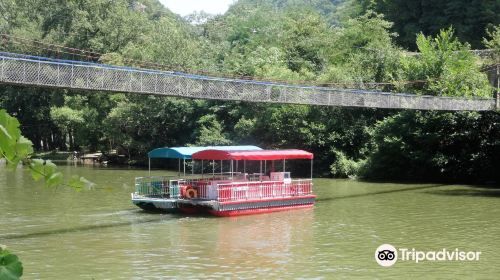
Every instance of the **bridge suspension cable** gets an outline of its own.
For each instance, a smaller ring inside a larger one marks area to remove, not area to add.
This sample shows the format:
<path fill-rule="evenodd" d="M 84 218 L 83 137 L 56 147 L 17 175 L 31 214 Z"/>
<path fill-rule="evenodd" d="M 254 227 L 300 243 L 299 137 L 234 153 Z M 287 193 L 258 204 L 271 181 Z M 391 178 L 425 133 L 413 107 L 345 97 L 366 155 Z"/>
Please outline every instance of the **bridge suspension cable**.
<path fill-rule="evenodd" d="M 392 87 L 396 85 L 423 84 L 428 82 L 424 80 L 416 80 L 410 81 L 406 80 L 379 82 L 367 82 L 361 81 L 357 82 L 353 81 L 345 82 L 324 82 L 297 80 L 292 81 L 284 80 L 271 79 L 264 77 L 246 76 L 224 73 L 217 73 L 201 69 L 191 69 L 181 65 L 162 64 L 149 61 L 133 59 L 124 57 L 122 59 L 125 64 L 129 66 L 133 66 L 150 69 L 172 71 L 182 71 L 187 73 L 214 76 L 227 78 L 273 82 L 302 85 L 329 87 L 337 87 L 353 89 L 378 89 Z M 3 49 L 9 52 L 9 48 L 4 46 L 9 43 L 39 50 L 35 55 L 49 56 L 53 56 L 58 59 L 64 58 L 74 60 L 81 60 L 99 63 L 103 54 L 93 50 L 87 50 L 48 43 L 37 40 L 6 34 L 0 34 L 2 41 L 0 47 L 4 45 Z M 363 47 L 357 47 L 355 48 L 367 49 Z M 292 60 L 286 60 L 287 63 Z"/>

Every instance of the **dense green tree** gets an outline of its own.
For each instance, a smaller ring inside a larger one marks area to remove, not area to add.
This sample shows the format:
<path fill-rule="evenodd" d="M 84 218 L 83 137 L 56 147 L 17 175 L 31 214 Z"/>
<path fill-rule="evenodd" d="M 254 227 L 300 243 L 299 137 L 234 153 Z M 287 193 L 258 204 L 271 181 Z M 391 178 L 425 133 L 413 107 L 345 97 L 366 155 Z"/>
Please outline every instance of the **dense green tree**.
<path fill-rule="evenodd" d="M 500 166 L 497 160 L 500 156 L 500 114 L 493 112 L 486 113 L 468 112 L 449 113 L 445 112 L 435 112 L 405 111 L 391 117 L 386 118 L 375 126 L 374 137 L 376 148 L 369 156 L 365 165 L 362 169 L 362 175 L 370 178 L 438 181 L 500 181 L 498 170 Z"/>
<path fill-rule="evenodd" d="M 145 158 L 146 153 L 153 148 L 167 146 L 181 146 L 192 143 L 192 132 L 196 131 L 197 121 L 203 111 L 198 109 L 198 102 L 173 98 L 165 98 L 150 96 L 131 96 L 124 96 L 111 111 L 104 122 L 106 128 L 105 135 L 109 140 L 113 147 L 117 147 L 125 151 L 130 158 L 135 157 L 141 159 Z"/>
<path fill-rule="evenodd" d="M 332 43 L 329 38 L 330 31 L 324 19 L 318 14 L 307 10 L 302 9 L 298 10 L 292 10 L 287 13 L 284 24 L 284 34 L 281 44 L 286 54 L 289 69 L 293 71 L 301 73 L 306 79 L 314 79 L 314 73 L 318 73 L 322 70 L 325 63 L 325 56 L 324 52 L 328 50 L 328 46 Z"/>
<path fill-rule="evenodd" d="M 6 109 L 9 113 L 18 118 L 22 124 L 21 128 L 24 135 L 32 141 L 35 149 L 55 149 L 60 147 L 63 142 L 59 135 L 59 131 L 52 121 L 50 114 L 50 107 L 54 105 L 59 105 L 62 98 L 63 100 L 61 91 L 47 89 L 27 88 L 6 86 L 0 88 L 0 107 Z"/>
<path fill-rule="evenodd" d="M 46 36 L 52 37 L 56 41 L 71 46 L 79 48 L 92 49 L 99 52 L 106 52 L 117 51 L 124 47 L 128 44 L 137 41 L 143 33 L 147 33 L 151 26 L 147 14 L 136 9 L 126 0 L 111 1 L 103 0 L 75 0 L 65 1 L 51 0 L 41 5 L 37 5 L 45 14 L 42 23 L 42 29 Z"/>
<path fill-rule="evenodd" d="M 223 145 L 227 145 L 231 143 L 231 142 L 223 132 L 223 126 L 217 119 L 215 115 L 209 114 L 210 115 L 205 115 L 200 118 L 197 123 L 198 125 L 196 140 L 195 144 L 200 146 Z"/>
<path fill-rule="evenodd" d="M 439 34 L 434 38 L 425 36 L 421 33 L 417 38 L 417 45 L 420 52 L 419 56 L 410 56 L 403 59 L 403 66 L 409 80 L 423 80 L 427 81 L 422 90 L 425 94 L 434 95 L 478 97 L 492 97 L 492 89 L 487 78 L 486 74 L 481 72 L 475 56 L 469 52 L 469 45 L 460 43 L 454 36 L 453 28 L 446 30 L 441 30 Z"/>
<path fill-rule="evenodd" d="M 228 109 L 231 111 L 231 119 L 238 119 L 233 128 L 227 127 L 234 138 L 234 142 L 240 144 L 254 144 L 269 148 L 301 148 L 315 152 L 316 173 L 328 175 L 331 171 L 329 166 L 338 160 L 338 156 L 342 154 L 348 161 L 357 162 L 363 160 L 371 149 L 371 126 L 388 115 L 389 111 L 365 109 L 337 108 L 303 106 L 293 105 L 262 105 L 253 110 L 248 108 L 249 104 L 240 104 Z M 342 173 L 334 173 L 333 175 L 342 177 L 347 175 Z"/>
<path fill-rule="evenodd" d="M 393 30 L 400 35 L 396 40 L 401 45 L 413 50 L 417 47 L 415 43 L 416 35 L 422 32 L 423 34 L 435 36 L 439 33 L 441 29 L 445 29 L 451 26 L 457 30 L 457 35 L 460 40 L 469 42 L 475 48 L 479 48 L 482 46 L 481 41 L 485 34 L 486 28 L 490 25 L 496 25 L 500 23 L 500 2 L 496 0 L 474 0 L 470 1 L 460 0 L 438 0 L 434 1 L 412 0 L 385 0 L 383 1 L 373 1 L 368 5 L 366 5 L 366 9 L 372 9 L 387 16 L 388 21 L 394 22 Z"/>
<path fill-rule="evenodd" d="M 352 10 L 355 5 L 345 5 L 346 0 L 310 0 L 306 1 L 300 0 L 240 0 L 235 2 L 229 11 L 230 13 L 234 10 L 240 10 L 244 7 L 264 7 L 269 10 L 280 11 L 286 10 L 292 8 L 298 10 L 302 9 L 307 10 L 313 9 L 323 17 L 329 24 L 338 25 L 346 13 L 346 9 Z M 362 8 L 358 8 L 356 13 L 349 13 L 349 16 L 353 15 L 357 16 Z"/>
<path fill-rule="evenodd" d="M 496 26 L 495 26 L 488 30 L 487 31 L 487 38 L 483 38 L 483 42 L 487 48 L 489 48 L 493 50 L 495 54 L 495 59 L 500 62 L 500 24 Z"/>
<path fill-rule="evenodd" d="M 80 111 L 72 109 L 68 107 L 64 106 L 65 107 L 52 107 L 50 111 L 51 117 L 52 120 L 55 124 L 63 133 L 63 137 L 68 139 L 69 146 L 70 150 L 75 150 L 76 146 L 75 145 L 75 132 L 78 128 L 78 127 L 83 125 L 84 123 L 83 113 Z"/>
<path fill-rule="evenodd" d="M 152 25 L 151 30 L 147 32 L 142 32 L 135 37 L 137 42 L 130 44 L 120 49 L 124 57 L 134 59 L 141 61 L 150 61 L 159 64 L 163 64 L 173 70 L 185 70 L 196 69 L 200 65 L 201 51 L 200 42 L 194 38 L 194 32 L 186 27 L 185 23 L 169 18 L 164 17 L 160 19 Z"/>
<path fill-rule="evenodd" d="M 394 46 L 392 41 L 396 34 L 390 33 L 389 30 L 392 24 L 384 19 L 382 15 L 370 12 L 361 16 L 347 20 L 343 26 L 334 29 L 332 44 L 333 46 L 329 48 L 328 57 L 329 62 L 327 68 L 320 77 L 320 80 L 327 83 L 348 83 L 345 87 L 353 87 L 353 83 L 380 82 L 388 82 L 400 79 L 402 75 L 399 61 L 400 59 L 400 52 L 398 48 Z"/>

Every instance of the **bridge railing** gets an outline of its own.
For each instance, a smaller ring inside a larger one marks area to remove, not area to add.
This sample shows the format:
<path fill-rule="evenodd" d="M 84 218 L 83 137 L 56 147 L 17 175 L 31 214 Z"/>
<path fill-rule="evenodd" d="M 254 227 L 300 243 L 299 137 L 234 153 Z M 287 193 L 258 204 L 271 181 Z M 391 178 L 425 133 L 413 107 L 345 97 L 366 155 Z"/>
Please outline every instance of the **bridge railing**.
<path fill-rule="evenodd" d="M 151 94 L 192 98 L 274 103 L 306 104 L 332 106 L 386 108 L 403 109 L 444 110 L 461 110 L 482 111 L 495 109 L 495 102 L 494 98 L 486 99 L 473 99 L 388 93 L 375 91 L 340 89 L 312 86 L 293 85 L 259 81 L 221 78 L 182 73 L 113 66 L 109 65 L 53 60 L 49 59 L 39 60 L 30 58 L 14 57 L 5 55 L 0 55 L 0 83 L 89 90 Z"/>

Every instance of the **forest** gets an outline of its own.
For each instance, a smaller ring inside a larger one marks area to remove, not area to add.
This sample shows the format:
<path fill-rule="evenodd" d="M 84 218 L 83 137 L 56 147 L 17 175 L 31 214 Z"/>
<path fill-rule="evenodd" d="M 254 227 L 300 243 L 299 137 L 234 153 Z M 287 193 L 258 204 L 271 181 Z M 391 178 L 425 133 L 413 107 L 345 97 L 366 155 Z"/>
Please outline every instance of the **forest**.
<path fill-rule="evenodd" d="M 108 64 L 141 67 L 154 63 L 164 69 L 231 77 L 238 77 L 345 88 L 358 88 L 417 94 L 482 98 L 492 98 L 496 91 L 484 70 L 500 62 L 500 2 L 495 0 L 473 1 L 408 1 L 394 0 L 378 1 L 356 0 L 238 0 L 223 15 L 193 14 L 183 18 L 166 9 L 156 0 L 46 0 L 0 0 L 0 51 L 91 61 Z M 315 153 L 316 176 L 349 177 L 383 180 L 441 181 L 452 182 L 500 182 L 500 112 L 447 112 L 350 108 L 209 101 L 119 93 L 85 92 L 1 85 L 0 90 L 0 108 L 19 119 L 23 135 L 30 139 L 38 152 L 51 151 L 108 152 L 115 149 L 126 156 L 128 165 L 145 165 L 147 150 L 164 146 L 248 144 L 271 148 L 301 148 Z M 92 57 L 69 55 L 55 50 L 54 45 L 92 51 Z M 472 49 L 488 49 L 488 56 L 477 56 Z"/>

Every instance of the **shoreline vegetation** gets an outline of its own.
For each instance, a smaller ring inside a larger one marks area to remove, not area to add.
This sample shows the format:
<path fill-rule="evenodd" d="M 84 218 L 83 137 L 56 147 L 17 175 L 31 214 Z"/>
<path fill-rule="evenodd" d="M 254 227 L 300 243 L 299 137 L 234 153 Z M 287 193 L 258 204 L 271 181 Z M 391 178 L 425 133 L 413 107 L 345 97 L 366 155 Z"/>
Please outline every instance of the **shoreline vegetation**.
<path fill-rule="evenodd" d="M 277 1 L 239 0 L 223 15 L 214 16 L 198 13 L 182 18 L 166 9 L 157 0 L 78 1 L 31 3 L 13 0 L 0 7 L 0 33 L 8 34 L 0 43 L 1 51 L 147 68 L 147 62 L 155 62 L 165 70 L 193 71 L 240 77 L 260 77 L 294 83 L 298 81 L 316 84 L 431 95 L 494 98 L 495 79 L 487 75 L 500 61 L 500 3 L 489 0 L 468 10 L 467 16 L 454 14 L 472 5 L 458 1 L 436 1 L 424 7 L 419 1 L 411 1 L 415 15 L 393 12 L 409 10 L 404 2 L 351 0 Z M 252 144 L 267 148 L 299 148 L 315 153 L 315 176 L 380 180 L 431 182 L 464 182 L 471 183 L 500 182 L 500 112 L 445 112 L 308 106 L 198 100 L 119 93 L 86 92 L 1 85 L 0 90 L 0 107 L 20 121 L 22 134 L 33 143 L 34 149 L 42 159 L 64 159 L 73 156 L 73 152 L 91 154 L 103 151 L 109 164 L 140 166 L 146 164 L 146 153 L 153 148 L 166 146 Z M 481 57 L 470 49 L 489 49 L 490 55 Z M 84 55 L 80 51 L 70 53 L 64 47 L 93 51 Z M 445 11 L 442 16 L 432 11 Z"/>
<path fill-rule="evenodd" d="M 34 153 L 33 157 L 39 158 L 45 160 L 49 160 L 60 166 L 64 166 L 64 164 L 75 164 L 89 166 L 123 168 L 134 168 L 148 170 L 147 162 L 143 160 L 138 161 L 134 164 L 129 164 L 122 160 L 118 161 L 101 159 L 99 160 L 86 162 L 78 158 L 74 158 L 74 153 L 63 151 L 50 151 L 46 152 Z M 446 184 L 461 184 L 472 185 L 475 187 L 500 187 L 500 182 L 496 181 L 474 180 L 456 180 L 444 178 L 445 179 L 435 179 L 417 178 L 409 179 L 403 178 L 399 179 L 387 178 L 363 177 L 359 177 L 354 175 L 336 177 L 339 179 L 345 179 L 354 180 L 362 182 L 381 183 L 412 184 L 422 183 L 427 184 L 439 183 Z M 156 162 L 155 165 L 151 167 L 151 171 L 159 171 L 178 172 L 177 167 L 167 163 Z M 318 179 L 329 179 L 333 176 L 318 174 L 313 178 Z M 0 163 L 4 163 L 1 159 Z M 292 168 L 296 168 L 291 164 Z"/>

